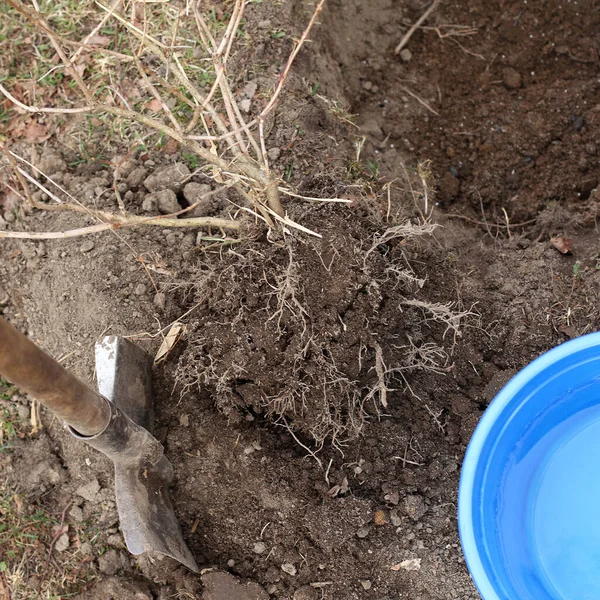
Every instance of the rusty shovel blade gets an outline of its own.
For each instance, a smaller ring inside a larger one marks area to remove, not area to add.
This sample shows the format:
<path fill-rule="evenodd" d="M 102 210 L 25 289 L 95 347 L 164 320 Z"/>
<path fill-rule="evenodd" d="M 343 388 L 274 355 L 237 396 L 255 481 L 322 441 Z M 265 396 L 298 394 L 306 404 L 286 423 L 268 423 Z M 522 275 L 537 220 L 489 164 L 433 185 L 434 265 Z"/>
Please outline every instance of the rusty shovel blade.
<path fill-rule="evenodd" d="M 109 423 L 105 430 L 94 436 L 81 436 L 72 430 L 72 434 L 103 453 L 113 461 L 115 469 L 115 493 L 121 528 L 127 547 L 132 554 L 137 555 L 146 552 L 157 552 L 175 559 L 197 573 L 199 568 L 184 540 L 169 497 L 168 491 L 173 479 L 173 467 L 165 455 L 161 443 L 152 435 L 153 421 L 153 399 L 151 391 L 151 359 L 141 349 L 125 339 L 111 336 L 96 344 L 96 368 L 100 394 L 109 401 L 111 415 Z"/>

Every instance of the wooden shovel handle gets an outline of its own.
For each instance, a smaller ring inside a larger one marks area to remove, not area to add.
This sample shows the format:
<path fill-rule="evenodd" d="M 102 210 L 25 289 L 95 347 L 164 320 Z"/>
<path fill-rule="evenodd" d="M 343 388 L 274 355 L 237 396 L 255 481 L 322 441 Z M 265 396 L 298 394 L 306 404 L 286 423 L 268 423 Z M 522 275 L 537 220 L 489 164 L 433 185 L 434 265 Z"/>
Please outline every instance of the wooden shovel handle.
<path fill-rule="evenodd" d="M 83 436 L 93 436 L 104 430 L 110 420 L 110 409 L 106 400 L 64 369 L 60 364 L 39 348 L 0 316 L 0 375 L 15 385 L 21 390 L 31 395 L 62 419 Z"/>

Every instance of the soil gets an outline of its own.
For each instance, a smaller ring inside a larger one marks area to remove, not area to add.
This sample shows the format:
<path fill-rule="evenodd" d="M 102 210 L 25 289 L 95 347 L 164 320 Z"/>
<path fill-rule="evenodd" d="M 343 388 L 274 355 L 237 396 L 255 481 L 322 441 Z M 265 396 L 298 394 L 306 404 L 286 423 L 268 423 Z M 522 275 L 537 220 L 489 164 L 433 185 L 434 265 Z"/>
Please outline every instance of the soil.
<path fill-rule="evenodd" d="M 477 599 L 463 560 L 457 531 L 456 504 L 461 461 L 474 427 L 493 396 L 520 368 L 556 343 L 598 329 L 599 242 L 595 227 L 600 179 L 598 90 L 600 11 L 596 2 L 490 3 L 474 0 L 440 6 L 408 42 L 409 55 L 395 56 L 394 47 L 427 6 L 413 0 L 329 0 L 313 42 L 301 54 L 266 140 L 276 169 L 307 196 L 352 198 L 351 206 L 285 200 L 290 216 L 324 237 L 288 233 L 269 236 L 248 218 L 238 245 L 213 249 L 186 230 L 134 230 L 64 241 L 38 242 L 4 240 L 0 262 L 0 312 L 81 377 L 93 378 L 93 342 L 105 334 L 127 335 L 155 354 L 162 330 L 178 319 L 187 326 L 181 340 L 155 369 L 156 431 L 176 472 L 172 499 L 185 536 L 201 568 L 229 572 L 239 580 L 195 576 L 171 561 L 128 556 L 118 533 L 110 463 L 72 438 L 49 413 L 43 413 L 44 431 L 17 441 L 0 464 L 10 487 L 59 516 L 70 502 L 81 510 L 67 512 L 66 523 L 95 529 L 87 547 L 71 535 L 71 553 L 87 553 L 92 582 L 81 598 L 111 597 L 223 599 L 237 593 L 240 598 L 422 600 Z M 87 205 L 114 210 L 113 167 L 98 163 L 72 167 L 75 152 L 50 141 L 21 150 Z M 135 155 L 119 167 L 127 208 L 142 215 L 160 208 L 154 181 L 167 181 L 173 193 L 165 201 L 181 198 L 184 154 Z M 296 33 L 313 10 L 304 3 L 258 4 L 249 5 L 248 28 L 259 37 L 266 24 Z M 63 230 L 82 225 L 80 217 L 59 213 L 27 213 L 17 207 L 18 219 L 5 225 L 10 229 Z M 243 58 L 257 71 L 286 57 L 292 42 L 270 38 Z M 572 239 L 573 252 L 562 255 L 550 241 L 551 235 Z M 206 214 L 221 215 L 230 209 L 227 196 L 204 208 Z M 424 231 L 421 216 L 433 209 L 431 231 Z M 356 141 L 366 138 L 358 161 Z M 194 174 L 193 185 L 211 185 Z M 356 128 L 341 107 L 356 115 Z M 382 386 L 381 369 L 392 369 Z"/>

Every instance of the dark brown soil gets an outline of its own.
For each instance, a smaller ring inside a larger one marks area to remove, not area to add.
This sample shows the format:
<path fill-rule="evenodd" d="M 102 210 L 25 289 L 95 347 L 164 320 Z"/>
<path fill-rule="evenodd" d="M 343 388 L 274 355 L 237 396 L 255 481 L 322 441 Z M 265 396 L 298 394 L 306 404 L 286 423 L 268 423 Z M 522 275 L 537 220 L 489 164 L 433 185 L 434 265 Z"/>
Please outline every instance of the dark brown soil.
<path fill-rule="evenodd" d="M 0 264 L 0 311 L 83 377 L 91 378 L 93 341 L 105 333 L 130 335 L 153 353 L 159 345 L 158 331 L 180 317 L 188 331 L 155 373 L 157 432 L 177 473 L 174 504 L 191 548 L 202 568 L 215 567 L 259 583 L 273 599 L 477 599 L 464 564 L 457 534 L 456 505 L 461 460 L 474 427 L 492 397 L 512 375 L 540 353 L 565 340 L 597 329 L 598 243 L 595 223 L 598 179 L 598 8 L 594 2 L 547 3 L 543 8 L 519 2 L 486 3 L 475 0 L 438 8 L 428 23 L 446 33 L 448 23 L 478 28 L 474 36 L 439 38 L 434 30 L 417 31 L 407 46 L 413 55 L 407 63 L 393 54 L 394 46 L 426 7 L 407 0 L 330 0 L 314 42 L 304 51 L 272 126 L 268 145 L 282 151 L 273 165 L 306 195 L 353 197 L 351 206 L 285 201 L 289 215 L 324 237 L 287 234 L 269 238 L 249 220 L 241 244 L 217 249 L 198 248 L 191 233 L 140 230 L 99 238 L 47 243 L 2 241 Z M 36 441 L 21 440 L 1 465 L 12 487 L 60 514 L 79 486 L 97 478 L 101 487 L 96 498 L 79 502 L 85 518 L 102 525 L 90 566 L 111 590 L 136 585 L 141 598 L 202 597 L 202 580 L 167 561 L 131 560 L 118 544 L 110 465 L 66 435 L 61 426 L 45 414 L 46 429 Z M 112 170 L 101 165 L 94 174 L 60 166 L 64 182 L 91 204 L 100 195 L 111 209 Z M 284 28 L 306 22 L 310 9 L 287 2 L 282 8 L 253 4 L 248 28 L 267 19 Z M 76 226 L 72 215 L 21 215 L 11 228 L 60 229 Z M 284 58 L 290 47 L 270 39 L 251 56 L 257 65 Z M 154 169 L 184 158 L 160 154 L 136 158 L 130 167 Z M 442 225 L 429 235 L 409 234 L 434 203 L 432 222 Z M 549 242 L 549 233 L 571 237 L 574 253 L 562 256 Z M 48 452 L 48 472 L 23 475 L 24 465 Z M 464 317 L 445 324 L 431 318 L 441 305 Z M 132 185 L 129 208 L 140 211 L 146 190 Z M 159 298 L 137 257 L 152 265 Z M 342 107 L 350 107 L 362 131 L 347 123 Z M 391 368 L 384 397 L 377 371 Z M 354 143 L 363 134 L 368 138 L 358 162 Z M 113 576 L 137 577 L 142 583 L 115 583 Z M 424 200 L 423 179 L 438 191 Z M 417 166 L 417 161 L 431 161 L 431 175 Z M 45 160 L 53 153 L 41 147 L 35 151 Z M 225 200 L 214 211 L 228 211 Z"/>

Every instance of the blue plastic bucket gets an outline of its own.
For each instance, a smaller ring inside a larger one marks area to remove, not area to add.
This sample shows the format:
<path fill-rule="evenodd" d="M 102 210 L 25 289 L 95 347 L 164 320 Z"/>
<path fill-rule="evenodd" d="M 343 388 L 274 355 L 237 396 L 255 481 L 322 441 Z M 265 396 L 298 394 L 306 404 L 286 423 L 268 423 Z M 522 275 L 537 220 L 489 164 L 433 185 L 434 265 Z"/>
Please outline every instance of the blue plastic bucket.
<path fill-rule="evenodd" d="M 563 344 L 546 353 L 518 373 L 501 391 L 486 410 L 469 444 L 462 468 L 458 508 L 460 536 L 467 565 L 483 600 L 600 600 L 600 333 L 593 333 Z"/>

